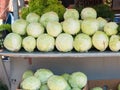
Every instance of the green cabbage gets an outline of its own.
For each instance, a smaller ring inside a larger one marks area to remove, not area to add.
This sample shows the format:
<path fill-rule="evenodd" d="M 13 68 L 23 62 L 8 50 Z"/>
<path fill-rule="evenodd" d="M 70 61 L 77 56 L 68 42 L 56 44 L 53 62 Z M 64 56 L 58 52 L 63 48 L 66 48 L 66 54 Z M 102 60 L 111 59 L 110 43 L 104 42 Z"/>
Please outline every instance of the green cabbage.
<path fill-rule="evenodd" d="M 82 33 L 80 34 L 79 34 L 75 37 L 73 47 L 74 45 L 75 50 L 79 52 L 85 52 L 89 50 L 90 48 L 91 50 L 92 45 L 92 41 L 90 36 L 86 34 Z"/>
<path fill-rule="evenodd" d="M 47 34 L 41 34 L 37 39 L 37 49 L 40 51 L 49 52 L 47 51 L 52 51 L 54 48 L 55 43 L 55 39 L 51 36 Z"/>
<path fill-rule="evenodd" d="M 34 75 L 34 74 L 32 70 L 27 70 L 23 73 L 22 77 L 22 81 L 23 80 L 29 77 Z"/>
<path fill-rule="evenodd" d="M 92 19 L 88 18 L 90 19 L 86 19 L 82 21 L 81 28 L 82 32 L 89 35 L 93 35 L 97 30 L 98 32 L 99 27 L 99 23 L 96 19 Z"/>
<path fill-rule="evenodd" d="M 104 27 L 104 31 L 107 35 L 112 36 L 110 35 L 114 35 L 118 33 L 118 29 L 117 31 L 118 25 L 114 22 L 111 22 L 107 23 Z"/>
<path fill-rule="evenodd" d="M 90 18 L 96 19 L 97 15 L 97 13 L 95 9 L 90 7 L 85 7 L 87 8 L 83 8 L 81 12 L 81 19 L 85 19 Z"/>
<path fill-rule="evenodd" d="M 22 19 L 17 19 L 19 20 L 14 21 L 11 26 L 12 30 L 12 32 L 22 35 L 25 35 L 26 33 L 26 28 L 28 24 L 28 22 L 27 21 Z"/>
<path fill-rule="evenodd" d="M 53 72 L 48 69 L 39 69 L 35 72 L 34 76 L 38 78 L 41 82 L 43 84 L 47 83 L 47 81 L 53 74 Z"/>
<path fill-rule="evenodd" d="M 120 36 L 118 35 L 112 35 L 110 38 L 109 43 L 109 47 L 111 51 L 119 51 L 120 49 Z"/>
<path fill-rule="evenodd" d="M 54 37 L 57 37 L 62 31 L 62 27 L 60 23 L 55 21 L 51 21 L 53 22 L 48 22 L 47 27 L 46 25 L 46 30 L 48 34 Z"/>
<path fill-rule="evenodd" d="M 56 75 L 52 75 L 48 80 L 47 84 L 50 89 L 50 90 L 70 90 L 70 88 L 68 89 L 68 84 L 65 79 L 61 76 Z"/>
<path fill-rule="evenodd" d="M 58 51 L 65 52 L 71 51 L 73 48 L 73 39 L 72 35 L 65 33 L 61 33 L 61 34 L 57 36 L 55 44 Z"/>
<path fill-rule="evenodd" d="M 92 40 L 93 45 L 97 50 L 102 51 L 106 50 L 107 46 L 108 48 L 109 39 L 105 32 L 101 31 L 98 31 L 93 35 Z"/>
<path fill-rule="evenodd" d="M 48 23 L 48 22 L 53 21 L 57 21 L 58 23 L 59 19 L 59 18 L 56 12 L 51 11 L 49 12 L 48 12 L 42 15 L 40 19 L 40 22 L 45 28 L 46 26 Z"/>
<path fill-rule="evenodd" d="M 22 81 L 20 86 L 21 86 L 23 90 L 38 90 L 40 88 L 41 84 L 40 80 L 33 76 L 31 76 L 27 78 Z"/>
<path fill-rule="evenodd" d="M 35 13 L 29 13 L 26 18 L 26 21 L 31 22 L 29 23 L 34 22 L 39 22 L 40 16 Z"/>
<path fill-rule="evenodd" d="M 65 20 L 70 18 L 79 19 L 79 12 L 75 9 L 66 9 L 65 13 L 64 14 L 64 18 Z"/>
<path fill-rule="evenodd" d="M 68 18 L 70 19 L 66 19 L 66 20 L 62 22 L 63 30 L 64 32 L 70 34 L 74 35 L 80 32 L 80 21 L 72 18 Z"/>
<path fill-rule="evenodd" d="M 36 47 L 36 42 L 35 38 L 31 36 L 28 36 L 24 38 L 22 42 L 22 45 L 25 50 L 25 51 L 29 52 L 33 52 Z"/>
<path fill-rule="evenodd" d="M 5 38 L 3 43 L 5 48 L 10 51 L 12 51 L 16 52 L 20 50 L 21 49 L 22 39 L 20 35 L 15 33 L 9 33 Z"/>
<path fill-rule="evenodd" d="M 44 27 L 39 23 L 37 22 L 33 22 L 29 24 L 26 29 L 28 35 L 32 36 L 36 38 L 40 36 L 39 35 L 44 33 L 45 29 L 44 31 Z"/>
<path fill-rule="evenodd" d="M 87 83 L 87 77 L 84 73 L 80 72 L 75 72 L 71 74 L 69 80 L 69 84 L 72 85 L 70 86 L 74 88 L 78 88 L 82 89 L 84 86 L 85 88 L 85 86 Z"/>

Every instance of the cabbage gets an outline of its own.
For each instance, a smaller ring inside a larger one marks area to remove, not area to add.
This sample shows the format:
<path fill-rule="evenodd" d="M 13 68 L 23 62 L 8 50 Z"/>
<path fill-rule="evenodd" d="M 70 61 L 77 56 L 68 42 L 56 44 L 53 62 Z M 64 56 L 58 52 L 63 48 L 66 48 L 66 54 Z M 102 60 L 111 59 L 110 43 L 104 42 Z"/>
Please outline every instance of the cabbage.
<path fill-rule="evenodd" d="M 40 88 L 40 90 L 49 90 L 48 86 L 46 84 L 42 84 Z"/>
<path fill-rule="evenodd" d="M 112 35 L 110 38 L 109 43 L 109 47 L 111 51 L 119 51 L 120 49 L 120 36 L 118 35 Z"/>
<path fill-rule="evenodd" d="M 98 17 L 97 20 L 99 23 L 99 30 L 104 30 L 104 26 L 107 24 L 107 20 L 101 17 Z"/>
<path fill-rule="evenodd" d="M 27 34 L 36 38 L 41 34 L 44 33 L 44 28 L 40 23 L 34 22 L 32 23 L 31 23 L 28 25 L 26 31 L 27 29 Z"/>
<path fill-rule="evenodd" d="M 53 75 L 52 71 L 51 71 L 48 69 L 39 69 L 35 72 L 34 76 L 38 78 L 41 82 L 43 84 L 47 83 L 47 80 Z"/>
<path fill-rule="evenodd" d="M 57 21 L 58 23 L 59 19 L 59 18 L 56 12 L 50 11 L 52 12 L 48 12 L 42 15 L 40 19 L 40 22 L 45 28 L 47 24 L 49 21 Z"/>
<path fill-rule="evenodd" d="M 34 22 L 38 22 L 40 18 L 40 16 L 35 13 L 29 13 L 26 17 L 26 21 L 31 22 L 29 23 Z"/>
<path fill-rule="evenodd" d="M 97 50 L 102 51 L 106 50 L 106 49 L 108 46 L 109 39 L 105 32 L 101 31 L 98 31 L 93 35 L 92 40 L 93 45 Z"/>
<path fill-rule="evenodd" d="M 56 40 L 55 44 L 58 51 L 67 52 L 72 50 L 73 48 L 73 39 L 72 35 L 66 33 L 62 33 L 59 35 L 58 36 L 56 39 Z"/>
<path fill-rule="evenodd" d="M 97 20 L 95 19 L 86 19 L 82 21 L 81 28 L 82 32 L 89 35 L 93 35 L 99 28 L 99 24 Z"/>
<path fill-rule="evenodd" d="M 51 36 L 47 34 L 41 34 L 37 39 L 37 47 L 39 51 L 44 51 L 45 52 L 52 51 L 54 49 L 55 39 Z"/>
<path fill-rule="evenodd" d="M 22 42 L 22 45 L 25 50 L 25 51 L 29 52 L 33 52 L 36 47 L 36 42 L 35 38 L 31 36 L 28 36 L 24 38 Z"/>
<path fill-rule="evenodd" d="M 22 77 L 22 81 L 23 80 L 31 76 L 33 76 L 33 74 L 34 74 L 32 70 L 27 70 L 23 73 Z"/>
<path fill-rule="evenodd" d="M 90 90 L 104 90 L 100 87 L 95 87 Z"/>
<path fill-rule="evenodd" d="M 20 86 L 21 86 L 23 90 L 38 90 L 40 88 L 41 84 L 40 80 L 33 76 L 31 76 L 27 78 L 22 81 Z"/>
<path fill-rule="evenodd" d="M 22 35 L 25 35 L 26 33 L 26 28 L 28 24 L 28 22 L 27 21 L 22 19 L 17 19 L 19 20 L 14 21 L 11 26 L 12 30 L 12 32 Z"/>
<path fill-rule="evenodd" d="M 75 87 L 70 90 L 82 90 L 82 89 Z"/>
<path fill-rule="evenodd" d="M 85 52 L 89 50 L 89 48 L 90 50 L 92 46 L 92 42 L 91 37 L 86 34 L 82 33 L 80 34 L 79 34 L 75 37 L 73 47 L 74 45 L 75 50 L 79 52 Z"/>
<path fill-rule="evenodd" d="M 63 30 L 64 32 L 70 34 L 74 35 L 78 33 L 80 30 L 80 21 L 72 18 L 70 18 L 68 19 L 63 22 L 62 21 Z"/>
<path fill-rule="evenodd" d="M 59 35 L 62 31 L 62 27 L 60 23 L 55 21 L 51 21 L 53 22 L 48 22 L 48 23 L 46 27 L 47 33 L 52 36 L 55 37 Z"/>
<path fill-rule="evenodd" d="M 84 19 L 91 18 L 96 19 L 97 15 L 97 13 L 95 9 L 90 7 L 85 7 L 87 8 L 82 9 L 81 14 L 81 18 Z"/>
<path fill-rule="evenodd" d="M 118 85 L 118 90 L 120 90 L 120 82 Z"/>
<path fill-rule="evenodd" d="M 69 84 L 72 85 L 70 86 L 74 88 L 78 88 L 82 89 L 84 86 L 85 88 L 85 86 L 87 83 L 87 77 L 84 73 L 80 72 L 75 72 L 71 74 L 69 80 Z"/>
<path fill-rule="evenodd" d="M 21 48 L 22 39 L 20 35 L 15 33 L 9 33 L 5 38 L 3 43 L 5 48 L 9 50 L 10 51 L 15 51 L 16 52 L 20 50 Z"/>
<path fill-rule="evenodd" d="M 61 75 L 66 81 L 68 81 L 70 76 L 68 73 L 65 73 Z"/>
<path fill-rule="evenodd" d="M 68 84 L 64 78 L 60 76 L 54 75 L 52 76 L 48 79 L 48 80 L 47 84 L 50 89 L 51 90 L 68 90 L 67 87 L 68 89 Z"/>
<path fill-rule="evenodd" d="M 104 27 L 104 32 L 108 35 L 110 36 L 113 35 L 117 34 L 118 30 L 117 31 L 118 25 L 114 22 L 111 22 L 107 23 Z"/>
<path fill-rule="evenodd" d="M 79 12 L 75 9 L 66 9 L 65 13 L 64 14 L 64 18 L 65 20 L 70 18 L 79 19 Z"/>

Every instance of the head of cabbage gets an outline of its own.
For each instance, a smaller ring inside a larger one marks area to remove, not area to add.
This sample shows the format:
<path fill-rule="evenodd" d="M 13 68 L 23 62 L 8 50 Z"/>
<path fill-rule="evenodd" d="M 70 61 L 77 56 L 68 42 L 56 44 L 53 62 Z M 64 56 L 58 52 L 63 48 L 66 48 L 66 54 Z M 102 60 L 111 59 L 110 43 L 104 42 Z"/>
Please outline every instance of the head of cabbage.
<path fill-rule="evenodd" d="M 62 31 L 62 26 L 59 22 L 53 21 L 50 22 L 49 21 L 46 27 L 47 33 L 52 36 L 55 37 L 57 37 Z"/>
<path fill-rule="evenodd" d="M 99 23 L 99 30 L 104 30 L 104 26 L 107 24 L 107 20 L 101 17 L 98 17 L 97 20 Z"/>
<path fill-rule="evenodd" d="M 22 77 L 22 81 L 23 80 L 29 77 L 34 75 L 34 74 L 32 70 L 27 70 L 23 73 Z"/>
<path fill-rule="evenodd" d="M 51 12 L 47 12 L 41 16 L 40 21 L 41 25 L 42 24 L 45 28 L 46 26 L 47 25 L 49 21 L 54 21 L 58 22 L 59 20 L 59 18 L 56 12 L 50 11 Z"/>
<path fill-rule="evenodd" d="M 5 48 L 10 51 L 12 51 L 16 52 L 20 50 L 22 45 L 22 38 L 19 34 L 15 33 L 9 33 L 5 38 L 3 43 Z"/>
<path fill-rule="evenodd" d="M 71 18 L 78 19 L 79 19 L 79 12 L 75 9 L 66 9 L 65 13 L 64 14 L 64 20 Z"/>
<path fill-rule="evenodd" d="M 85 86 L 87 83 L 87 77 L 84 73 L 80 72 L 73 72 L 70 76 L 69 81 L 69 85 L 70 83 L 71 87 L 76 88 L 80 88 L 81 90 L 84 86 L 85 88 Z"/>
<path fill-rule="evenodd" d="M 95 19 L 89 18 L 84 20 L 83 19 L 81 26 L 81 28 L 82 32 L 88 35 L 92 35 L 97 31 L 99 30 L 99 22 Z"/>
<path fill-rule="evenodd" d="M 39 37 L 37 39 L 37 49 L 40 51 L 49 52 L 47 51 L 52 51 L 54 49 L 55 43 L 55 39 L 51 36 L 47 34 L 43 34 L 39 35 Z"/>
<path fill-rule="evenodd" d="M 65 33 L 61 33 L 61 34 L 57 36 L 55 43 L 57 50 L 63 52 L 67 52 L 72 50 L 73 48 L 73 39 L 72 35 Z"/>
<path fill-rule="evenodd" d="M 36 38 L 41 34 L 44 33 L 44 28 L 40 23 L 36 22 L 33 22 L 29 24 L 26 29 L 27 33 L 27 35 L 32 36 Z"/>
<path fill-rule="evenodd" d="M 43 84 L 47 83 L 47 81 L 53 74 L 53 72 L 48 69 L 39 69 L 35 72 L 34 76 L 38 78 L 41 82 Z"/>
<path fill-rule="evenodd" d="M 117 31 L 118 25 L 114 22 L 108 22 L 104 27 L 104 32 L 109 36 L 114 35 L 118 33 L 118 29 Z"/>
<path fill-rule="evenodd" d="M 66 33 L 74 35 L 78 33 L 80 30 L 80 21 L 72 18 L 68 18 L 70 19 L 66 19 L 66 20 L 62 22 L 63 31 Z"/>
<path fill-rule="evenodd" d="M 50 89 L 51 90 L 70 90 L 70 88 L 66 80 L 61 76 L 56 75 L 52 75 L 48 80 L 47 84 Z"/>
<path fill-rule="evenodd" d="M 16 20 L 11 24 L 12 32 L 16 33 L 20 35 L 25 35 L 26 33 L 26 28 L 28 24 L 28 22 L 27 21 L 22 19 L 17 19 L 19 20 Z"/>
<path fill-rule="evenodd" d="M 89 18 L 91 18 L 96 19 L 97 15 L 97 13 L 95 9 L 90 7 L 85 7 L 87 8 L 83 8 L 81 12 L 81 19 L 84 19 L 82 20 Z"/>
<path fill-rule="evenodd" d="M 110 38 L 109 43 L 109 47 L 111 51 L 119 51 L 120 49 L 120 36 L 118 35 L 112 35 Z"/>
<path fill-rule="evenodd" d="M 21 86 L 23 90 L 36 90 L 40 89 L 41 83 L 39 79 L 38 80 L 35 76 L 31 76 L 27 78 L 22 81 L 20 85 Z"/>
<path fill-rule="evenodd" d="M 29 52 L 33 52 L 36 47 L 36 42 L 35 38 L 31 36 L 28 36 L 24 38 L 22 42 L 22 45 L 25 50 L 25 51 Z"/>
<path fill-rule="evenodd" d="M 92 41 L 93 45 L 97 50 L 102 51 L 106 50 L 107 46 L 108 48 L 109 39 L 105 32 L 101 31 L 97 31 L 92 37 Z"/>
<path fill-rule="evenodd" d="M 35 13 L 31 13 L 33 12 L 29 13 L 26 17 L 26 21 L 30 22 L 28 23 L 35 22 L 39 22 L 40 16 Z"/>
<path fill-rule="evenodd" d="M 73 45 L 76 51 L 81 52 L 85 52 L 89 50 L 90 48 L 91 50 L 92 45 L 92 41 L 90 36 L 86 34 L 82 33 L 77 35 L 75 36 L 77 37 L 75 37 Z"/>

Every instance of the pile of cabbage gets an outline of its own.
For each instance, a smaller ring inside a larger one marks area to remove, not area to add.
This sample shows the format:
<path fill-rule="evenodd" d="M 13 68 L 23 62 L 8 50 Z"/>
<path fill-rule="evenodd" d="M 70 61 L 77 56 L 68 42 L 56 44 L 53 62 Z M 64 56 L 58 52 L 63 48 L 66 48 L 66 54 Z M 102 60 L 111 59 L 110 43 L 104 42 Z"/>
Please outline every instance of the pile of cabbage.
<path fill-rule="evenodd" d="M 70 74 L 66 73 L 64 73 L 60 75 L 55 75 L 51 70 L 43 68 L 41 68 L 39 69 L 34 72 L 32 70 L 28 70 L 23 73 L 22 78 L 22 82 L 20 84 L 20 88 L 23 90 L 81 90 L 86 86 L 87 82 L 87 76 L 82 72 L 74 72 Z"/>
<path fill-rule="evenodd" d="M 29 13 L 24 21 L 24 19 L 19 19 L 14 22 L 11 26 L 12 26 L 12 33 L 8 34 L 4 40 L 4 47 L 10 51 L 16 52 L 24 48 L 24 50 L 28 52 L 32 52 L 36 49 L 41 52 L 47 52 L 52 51 L 56 49 L 60 52 L 68 52 L 74 50 L 78 52 L 86 52 L 93 49 L 94 48 L 99 51 L 104 51 L 107 49 L 111 50 L 112 51 L 119 51 L 120 49 L 120 37 L 118 34 L 118 27 L 117 23 L 110 21 L 112 22 L 109 22 L 105 19 L 101 17 L 97 17 L 97 13 L 94 8 L 89 7 L 85 7 L 79 14 L 78 11 L 75 9 L 66 9 L 66 10 L 63 17 L 64 17 L 64 20 L 60 22 L 59 17 L 57 13 L 52 11 L 46 13 L 41 16 L 38 15 L 34 13 Z M 79 19 L 80 17 L 81 19 L 81 20 Z"/>

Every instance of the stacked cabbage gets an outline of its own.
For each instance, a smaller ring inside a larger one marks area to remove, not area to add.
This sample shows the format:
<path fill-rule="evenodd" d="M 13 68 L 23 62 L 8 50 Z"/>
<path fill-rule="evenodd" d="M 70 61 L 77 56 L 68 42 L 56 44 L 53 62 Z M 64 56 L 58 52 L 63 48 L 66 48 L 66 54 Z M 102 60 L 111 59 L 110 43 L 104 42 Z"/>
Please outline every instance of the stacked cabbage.
<path fill-rule="evenodd" d="M 41 69 L 38 69 L 34 74 L 33 71 L 29 70 L 25 71 L 22 76 L 22 82 L 20 84 L 21 89 L 26 90 L 81 90 L 86 86 L 87 82 L 87 76 L 82 72 L 74 72 L 70 74 L 66 73 L 65 73 L 61 75 L 55 75 L 51 70 L 43 68 L 39 68 Z"/>
<path fill-rule="evenodd" d="M 47 52 L 52 51 L 56 49 L 61 52 L 69 52 L 73 50 L 73 49 L 78 52 L 86 52 L 93 49 L 92 48 L 98 49 L 96 50 L 100 51 L 104 51 L 108 48 L 112 51 L 119 51 L 120 49 L 120 37 L 118 34 L 118 27 L 117 23 L 110 21 L 112 22 L 109 22 L 105 19 L 101 17 L 97 17 L 97 13 L 94 8 L 88 7 L 82 10 L 80 14 L 78 12 L 76 9 L 66 9 L 66 10 L 63 17 L 64 17 L 64 20 L 60 22 L 59 17 L 56 12 L 51 11 L 44 14 L 40 17 L 40 16 L 34 13 L 29 13 L 26 18 L 26 20 L 20 19 L 16 20 L 12 25 L 12 35 L 11 33 L 7 35 L 4 41 L 4 47 L 10 51 L 18 51 L 22 49 L 20 48 L 24 48 L 24 50 L 28 52 L 32 52 L 36 49 L 41 52 Z M 81 19 L 81 20 L 79 19 L 80 17 Z"/>

